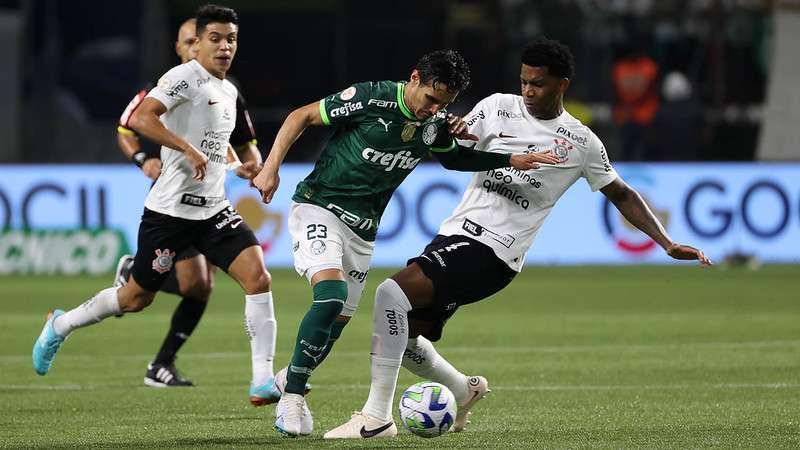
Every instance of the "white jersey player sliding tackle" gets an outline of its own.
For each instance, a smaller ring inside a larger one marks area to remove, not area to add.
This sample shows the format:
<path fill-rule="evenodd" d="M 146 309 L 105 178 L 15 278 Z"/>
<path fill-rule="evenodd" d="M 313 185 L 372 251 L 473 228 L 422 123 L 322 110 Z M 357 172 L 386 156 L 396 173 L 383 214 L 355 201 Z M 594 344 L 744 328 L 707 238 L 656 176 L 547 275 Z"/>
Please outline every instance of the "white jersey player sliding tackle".
<path fill-rule="evenodd" d="M 77 307 L 66 312 L 59 310 L 50 313 L 32 352 L 33 366 L 38 375 L 47 375 L 57 351 L 73 330 L 99 322 L 112 315 L 140 311 L 149 305 L 172 269 L 176 255 L 192 246 L 236 280 L 245 292 L 245 316 L 252 335 L 251 344 L 254 372 L 273 386 L 275 401 L 280 397 L 272 372 L 276 327 L 272 304 L 271 279 L 264 265 L 262 251 L 253 233 L 225 196 L 224 184 L 227 165 L 239 165 L 237 174 L 244 178 L 254 178 L 259 168 L 241 164 L 228 141 L 235 124 L 237 89 L 225 78 L 237 51 L 238 17 L 233 9 L 205 4 L 196 13 L 197 53 L 196 59 L 177 66 L 166 73 L 134 112 L 128 124 L 139 134 L 161 145 L 162 170 L 146 200 L 138 235 L 138 248 L 130 279 L 124 286 L 107 288 Z"/>
<path fill-rule="evenodd" d="M 673 242 L 641 197 L 616 174 L 600 139 L 563 108 L 563 97 L 574 71 L 573 57 L 569 49 L 556 41 L 540 39 L 525 47 L 521 59 L 521 95 L 495 94 L 480 101 L 466 118 L 470 133 L 479 137 L 475 150 L 512 153 L 547 152 L 557 157 L 559 161 L 527 172 L 508 168 L 475 173 L 455 211 L 442 224 L 438 234 L 419 256 L 410 260 L 407 267 L 381 283 L 376 291 L 371 356 L 372 381 L 367 402 L 348 422 L 327 432 L 324 437 L 329 439 L 344 438 L 391 437 L 397 433 L 392 417 L 392 403 L 400 365 L 421 377 L 444 384 L 453 392 L 458 402 L 458 412 L 452 431 L 463 431 L 472 407 L 489 391 L 485 377 L 464 375 L 437 353 L 431 342 L 439 340 L 445 323 L 460 306 L 479 301 L 503 289 L 522 268 L 526 254 L 547 215 L 564 192 L 581 177 L 585 178 L 593 191 L 601 190 L 629 222 L 645 233 L 675 259 L 697 260 L 704 266 L 712 263 L 699 249 Z"/>

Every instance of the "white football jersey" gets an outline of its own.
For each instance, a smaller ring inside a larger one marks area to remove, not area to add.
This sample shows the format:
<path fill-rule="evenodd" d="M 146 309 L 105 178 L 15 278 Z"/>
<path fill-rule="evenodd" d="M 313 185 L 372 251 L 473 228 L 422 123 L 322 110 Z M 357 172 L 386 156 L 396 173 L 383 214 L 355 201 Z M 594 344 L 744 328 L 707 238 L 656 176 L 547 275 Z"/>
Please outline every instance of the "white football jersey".
<path fill-rule="evenodd" d="M 539 169 L 522 171 L 510 167 L 474 173 L 460 203 L 450 217 L 442 223 L 438 234 L 447 235 L 457 234 L 471 237 L 491 247 L 499 258 L 506 262 L 514 271 L 521 271 L 525 256 L 545 219 L 556 202 L 578 178 L 585 177 L 593 191 L 603 188 L 619 176 L 611 165 L 605 149 L 599 138 L 588 128 L 566 111 L 553 120 L 537 120 L 527 111 L 521 96 L 509 94 L 494 94 L 480 101 L 465 119 L 469 127 L 469 132 L 480 137 L 480 141 L 460 141 L 461 146 L 474 146 L 475 150 L 494 152 L 523 153 L 552 151 L 561 161 L 554 165 L 541 165 Z"/>
<path fill-rule="evenodd" d="M 194 170 L 182 153 L 165 146 L 161 146 L 162 173 L 147 196 L 145 207 L 156 212 L 185 219 L 202 220 L 213 216 L 229 205 L 224 188 L 226 172 L 226 161 L 230 135 L 235 126 L 237 90 L 230 81 L 217 79 L 196 61 L 192 60 L 169 70 L 147 96 L 159 101 L 168 109 L 160 118 L 165 127 L 191 144 L 209 158 L 205 180 L 199 181 L 193 178 Z"/>

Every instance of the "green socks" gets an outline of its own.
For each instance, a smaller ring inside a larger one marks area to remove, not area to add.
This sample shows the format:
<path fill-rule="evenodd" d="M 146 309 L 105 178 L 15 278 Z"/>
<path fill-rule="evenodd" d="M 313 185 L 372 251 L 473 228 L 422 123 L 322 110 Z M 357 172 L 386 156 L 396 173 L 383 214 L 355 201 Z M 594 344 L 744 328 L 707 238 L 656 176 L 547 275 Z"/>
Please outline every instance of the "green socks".
<path fill-rule="evenodd" d="M 344 328 L 347 324 L 347 322 L 341 322 L 337 320 L 332 326 L 327 345 L 326 345 L 325 349 L 318 359 L 315 367 L 320 365 L 326 358 L 330 352 L 335 342 L 340 336 Z"/>
<path fill-rule="evenodd" d="M 342 309 L 347 297 L 347 285 L 345 281 L 335 280 L 325 280 L 317 283 L 313 288 L 313 302 L 311 307 L 304 317 L 300 324 L 293 355 L 287 376 L 286 392 L 303 395 L 307 381 L 312 371 L 326 356 L 332 329 Z"/>

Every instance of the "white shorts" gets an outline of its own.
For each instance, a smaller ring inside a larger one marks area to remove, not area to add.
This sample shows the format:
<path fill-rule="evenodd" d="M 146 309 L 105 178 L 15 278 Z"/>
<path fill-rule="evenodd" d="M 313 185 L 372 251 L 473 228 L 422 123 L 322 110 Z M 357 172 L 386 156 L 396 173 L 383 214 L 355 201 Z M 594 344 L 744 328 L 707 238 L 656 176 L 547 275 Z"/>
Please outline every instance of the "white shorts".
<path fill-rule="evenodd" d="M 317 272 L 327 269 L 339 269 L 344 273 L 348 287 L 348 297 L 340 314 L 351 318 L 359 304 L 375 243 L 366 241 L 357 235 L 331 212 L 321 207 L 308 203 L 292 203 L 288 223 L 293 242 L 293 254 L 295 269 L 299 275 L 304 276 L 310 281 Z"/>

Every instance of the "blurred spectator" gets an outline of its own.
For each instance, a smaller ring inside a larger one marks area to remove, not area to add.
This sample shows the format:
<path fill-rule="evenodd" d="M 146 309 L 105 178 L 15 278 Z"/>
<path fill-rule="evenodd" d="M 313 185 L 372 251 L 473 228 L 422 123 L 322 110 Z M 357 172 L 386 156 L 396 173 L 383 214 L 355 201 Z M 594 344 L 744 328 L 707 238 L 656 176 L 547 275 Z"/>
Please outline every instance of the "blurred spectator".
<path fill-rule="evenodd" d="M 703 116 L 702 105 L 692 96 L 692 85 L 684 74 L 676 71 L 665 75 L 662 85 L 662 95 L 663 101 L 655 118 L 650 136 L 647 155 L 647 160 L 668 160 L 689 161 L 698 159 L 701 146 L 701 132 L 703 124 Z"/>
<path fill-rule="evenodd" d="M 620 160 L 641 160 L 645 158 L 645 131 L 652 123 L 655 118 L 659 104 L 659 100 L 657 91 L 658 67 L 654 60 L 645 54 L 638 41 L 622 49 L 621 58 L 614 63 L 613 70 L 613 80 L 616 96 L 614 108 L 614 122 L 619 127 L 621 155 Z"/>

